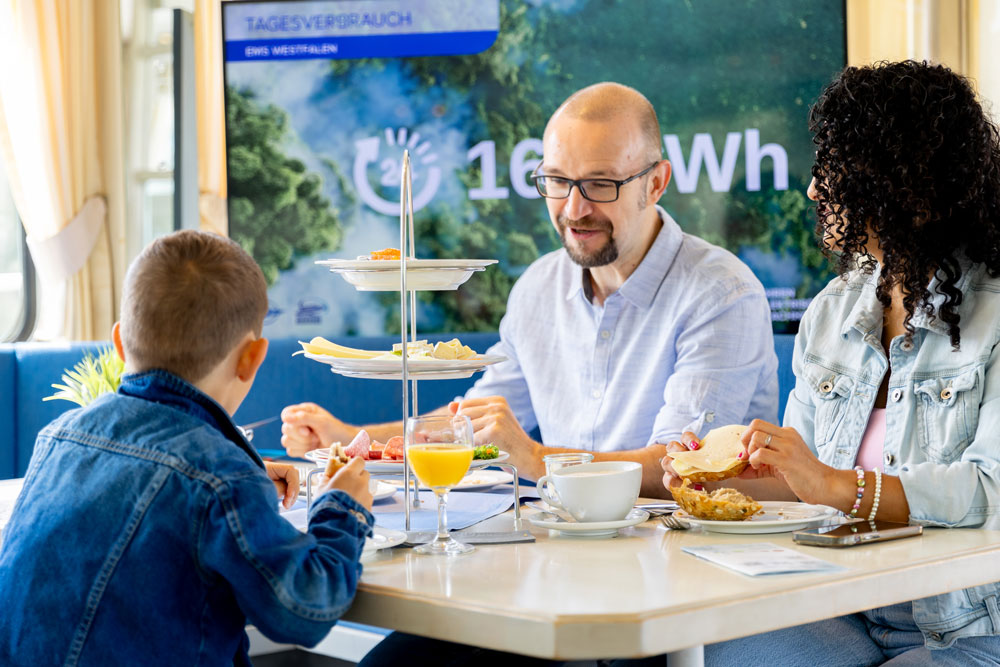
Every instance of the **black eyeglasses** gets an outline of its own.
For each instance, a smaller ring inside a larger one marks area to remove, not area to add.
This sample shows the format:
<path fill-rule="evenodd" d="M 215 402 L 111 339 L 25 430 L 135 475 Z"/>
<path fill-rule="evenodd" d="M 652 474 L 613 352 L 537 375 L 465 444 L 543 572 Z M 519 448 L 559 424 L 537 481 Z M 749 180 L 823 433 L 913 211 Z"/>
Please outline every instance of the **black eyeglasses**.
<path fill-rule="evenodd" d="M 607 203 L 617 201 L 622 186 L 646 174 L 654 168 L 660 162 L 657 161 L 632 176 L 622 180 L 618 180 L 606 178 L 572 179 L 542 174 L 538 174 L 537 170 L 541 168 L 541 163 L 530 176 L 534 183 L 539 194 L 545 198 L 562 199 L 568 198 L 573 187 L 577 187 L 584 198 L 597 203 Z"/>

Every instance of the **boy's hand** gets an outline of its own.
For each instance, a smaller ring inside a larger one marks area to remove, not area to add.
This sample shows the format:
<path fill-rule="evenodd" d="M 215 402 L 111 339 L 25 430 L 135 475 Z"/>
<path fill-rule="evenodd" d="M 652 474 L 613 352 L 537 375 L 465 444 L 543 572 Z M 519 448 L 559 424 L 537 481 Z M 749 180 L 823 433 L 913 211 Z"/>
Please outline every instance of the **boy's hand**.
<path fill-rule="evenodd" d="M 269 478 L 275 485 L 279 498 L 286 509 L 290 508 L 297 500 L 300 488 L 300 474 L 298 469 L 292 464 L 269 462 L 265 462 L 265 467 Z"/>
<path fill-rule="evenodd" d="M 373 496 L 369 488 L 369 474 L 364 466 L 365 462 L 359 457 L 354 457 L 344 466 L 337 471 L 332 479 L 324 475 L 320 490 L 321 493 L 334 489 L 338 489 L 344 491 L 350 495 L 360 504 L 370 511 L 373 504 Z"/>

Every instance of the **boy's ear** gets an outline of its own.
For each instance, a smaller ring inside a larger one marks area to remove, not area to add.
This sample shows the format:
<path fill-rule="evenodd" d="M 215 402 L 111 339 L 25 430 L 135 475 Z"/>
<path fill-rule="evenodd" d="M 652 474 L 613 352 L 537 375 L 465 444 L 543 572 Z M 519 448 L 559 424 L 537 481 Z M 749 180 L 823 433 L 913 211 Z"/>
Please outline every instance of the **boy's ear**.
<path fill-rule="evenodd" d="M 113 326 L 112 331 L 112 335 L 114 346 L 118 355 L 124 363 L 126 360 L 125 354 L 121 339 L 120 325 L 120 321 L 116 321 Z"/>
<path fill-rule="evenodd" d="M 246 343 L 240 354 L 237 365 L 237 375 L 240 380 L 246 382 L 253 380 L 257 371 L 266 357 L 268 346 L 268 339 L 261 337 Z"/>

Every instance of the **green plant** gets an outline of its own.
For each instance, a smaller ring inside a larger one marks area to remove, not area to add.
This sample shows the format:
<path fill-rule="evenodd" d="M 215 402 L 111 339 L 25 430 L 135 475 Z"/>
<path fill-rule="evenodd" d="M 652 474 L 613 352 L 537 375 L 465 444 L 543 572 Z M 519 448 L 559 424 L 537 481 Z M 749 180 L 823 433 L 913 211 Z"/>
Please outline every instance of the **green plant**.
<path fill-rule="evenodd" d="M 76 364 L 72 370 L 66 370 L 61 378 L 64 384 L 52 384 L 53 388 L 59 390 L 54 394 L 43 399 L 44 401 L 59 399 L 70 401 L 82 406 L 86 406 L 102 394 L 117 391 L 124 368 L 124 363 L 113 347 L 108 346 L 102 349 L 96 358 L 89 351 L 80 362 Z"/>

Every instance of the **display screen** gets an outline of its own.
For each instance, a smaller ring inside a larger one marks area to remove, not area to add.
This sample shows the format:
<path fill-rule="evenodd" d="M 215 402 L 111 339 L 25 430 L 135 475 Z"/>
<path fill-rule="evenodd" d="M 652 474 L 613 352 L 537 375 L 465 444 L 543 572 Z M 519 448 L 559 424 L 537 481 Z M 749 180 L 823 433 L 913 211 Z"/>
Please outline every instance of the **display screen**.
<path fill-rule="evenodd" d="M 418 293 L 419 331 L 495 331 L 512 285 L 532 260 L 561 246 L 544 206 L 528 177 L 542 157 L 541 137 L 548 117 L 569 94 L 593 82 L 616 81 L 636 88 L 652 102 L 661 123 L 664 157 L 672 162 L 673 178 L 660 202 L 685 230 L 729 249 L 749 265 L 767 288 L 776 332 L 794 332 L 805 307 L 831 276 L 814 237 L 815 218 L 806 195 L 814 149 L 807 126 L 809 105 L 846 60 L 844 3 L 825 0 L 393 0 L 224 2 L 229 230 L 262 267 L 269 283 L 270 310 L 264 328 L 268 336 L 373 335 L 399 331 L 399 293 L 359 291 L 314 262 L 319 259 L 356 257 L 399 244 L 399 176 L 403 149 L 411 153 L 416 251 L 418 258 L 492 258 L 500 261 L 456 290 Z"/>

